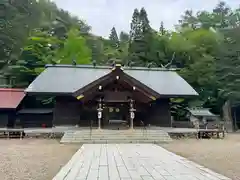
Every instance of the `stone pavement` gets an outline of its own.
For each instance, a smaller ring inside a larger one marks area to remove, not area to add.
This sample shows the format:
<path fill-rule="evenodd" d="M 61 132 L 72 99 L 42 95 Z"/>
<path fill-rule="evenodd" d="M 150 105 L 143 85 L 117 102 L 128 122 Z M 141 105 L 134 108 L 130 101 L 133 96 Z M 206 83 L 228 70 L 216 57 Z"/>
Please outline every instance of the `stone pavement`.
<path fill-rule="evenodd" d="M 68 163 L 60 171 L 52 180 L 230 180 L 230 178 L 225 177 L 212 171 L 175 154 L 170 152 L 159 146 L 152 144 L 84 144 Z"/>

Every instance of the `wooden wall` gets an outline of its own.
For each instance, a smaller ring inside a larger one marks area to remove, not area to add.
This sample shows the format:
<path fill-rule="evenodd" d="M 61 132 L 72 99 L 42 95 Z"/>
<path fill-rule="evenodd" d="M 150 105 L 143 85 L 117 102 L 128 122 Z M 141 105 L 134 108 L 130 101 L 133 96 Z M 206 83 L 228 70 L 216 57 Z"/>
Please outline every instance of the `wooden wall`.
<path fill-rule="evenodd" d="M 16 117 L 16 112 L 15 110 L 7 109 L 1 109 L 0 112 L 0 127 L 10 127 L 10 128 L 14 127 L 14 125 Z"/>
<path fill-rule="evenodd" d="M 74 97 L 57 97 L 56 99 L 56 103 L 53 112 L 53 125 L 57 126 L 62 125 L 68 125 L 73 126 L 77 125 L 82 126 L 90 126 L 92 120 L 96 125 L 97 119 L 96 105 L 90 105 L 86 104 L 84 105 Z"/>
<path fill-rule="evenodd" d="M 53 113 L 53 125 L 57 126 L 60 125 L 69 125 L 90 126 L 92 120 L 93 125 L 97 127 L 97 115 L 96 104 L 86 104 L 84 105 L 79 101 L 72 97 L 57 97 L 55 107 Z M 136 107 L 137 111 L 135 117 L 134 124 L 140 125 L 139 121 L 143 121 L 145 125 L 149 124 L 153 126 L 171 127 L 171 117 L 170 110 L 169 99 L 160 99 L 152 103 L 150 107 L 149 104 L 138 106 Z M 127 118 L 129 114 L 127 110 Z M 141 109 L 138 108 L 141 107 Z"/>
<path fill-rule="evenodd" d="M 170 108 L 169 99 L 157 99 L 149 108 L 146 117 L 145 116 L 147 124 L 149 124 L 153 126 L 170 127 L 171 127 L 171 115 Z"/>
<path fill-rule="evenodd" d="M 9 114 L 8 116 L 9 113 L 5 111 L 0 111 L 0 127 L 3 128 L 1 127 L 6 127 L 8 123 L 8 118 Z"/>
<path fill-rule="evenodd" d="M 77 100 L 72 97 L 57 97 L 56 100 L 55 106 L 53 110 L 53 125 L 76 125 L 80 119 L 80 108 L 81 108 L 80 104 Z"/>
<path fill-rule="evenodd" d="M 20 123 L 23 128 L 36 128 L 43 127 L 44 124 L 45 126 L 46 127 L 52 127 L 52 123 L 53 115 L 52 113 L 44 114 L 33 114 L 29 113 L 27 114 L 19 114 L 18 117 L 20 119 Z"/>

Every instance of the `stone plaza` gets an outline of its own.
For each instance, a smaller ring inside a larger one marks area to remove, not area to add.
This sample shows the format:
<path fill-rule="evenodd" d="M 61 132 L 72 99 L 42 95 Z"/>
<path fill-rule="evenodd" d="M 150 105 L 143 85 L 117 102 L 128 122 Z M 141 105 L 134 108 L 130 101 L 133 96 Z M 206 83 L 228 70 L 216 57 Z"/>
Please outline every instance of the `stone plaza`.
<path fill-rule="evenodd" d="M 84 144 L 73 156 L 71 159 L 52 180 L 231 180 L 231 179 L 210 170 L 204 167 L 175 154 L 155 144 Z"/>

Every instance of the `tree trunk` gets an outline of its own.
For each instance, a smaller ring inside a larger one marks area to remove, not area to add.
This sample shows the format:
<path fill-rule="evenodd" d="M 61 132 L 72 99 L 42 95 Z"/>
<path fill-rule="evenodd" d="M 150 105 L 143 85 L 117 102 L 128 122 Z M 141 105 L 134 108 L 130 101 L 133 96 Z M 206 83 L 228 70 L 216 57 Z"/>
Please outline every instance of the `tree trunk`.
<path fill-rule="evenodd" d="M 222 108 L 223 115 L 224 125 L 228 133 L 229 132 L 233 132 L 233 121 L 231 113 L 231 104 L 230 100 L 227 100 L 224 104 Z"/>

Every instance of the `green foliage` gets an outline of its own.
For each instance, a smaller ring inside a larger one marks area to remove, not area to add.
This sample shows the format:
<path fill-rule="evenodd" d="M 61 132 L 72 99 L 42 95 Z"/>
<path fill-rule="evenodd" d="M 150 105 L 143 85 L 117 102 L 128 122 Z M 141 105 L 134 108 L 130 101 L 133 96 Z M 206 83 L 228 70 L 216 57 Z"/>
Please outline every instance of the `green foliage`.
<path fill-rule="evenodd" d="M 31 36 L 29 37 L 18 61 L 8 67 L 8 71 L 5 72 L 5 74 L 8 73 L 12 76 L 10 77 L 15 79 L 15 86 L 20 87 L 25 87 L 34 80 L 36 76 L 40 74 L 43 71 L 46 64 L 55 64 L 58 62 L 54 62 L 55 50 L 61 45 L 61 41 L 55 37 L 50 36 L 48 33 L 40 31 L 41 30 L 34 30 L 31 34 Z"/>
<path fill-rule="evenodd" d="M 10 63 L 16 61 L 21 52 L 23 46 L 28 37 L 29 33 L 32 28 L 36 27 L 40 19 L 39 18 L 40 11 L 35 0 L 23 0 L 15 1 L 17 0 L 10 1 L 4 0 L 1 4 L 1 15 L 0 20 L 1 24 L 0 29 L 0 43 L 1 47 L 0 52 L 0 70 L 4 71 L 7 67 L 6 66 Z"/>
<path fill-rule="evenodd" d="M 159 31 L 160 35 L 165 35 L 167 31 L 166 30 L 164 27 L 164 24 L 162 20 L 160 26 Z"/>
<path fill-rule="evenodd" d="M 0 3 L 0 7 L 1 15 L 0 20 L 1 24 L 0 31 L 0 42 L 1 46 L 0 51 L 0 73 L 1 77 L 12 83 L 11 86 L 20 87 L 26 87 L 44 68 L 45 64 L 54 64 L 58 63 L 60 59 L 58 59 L 59 54 L 57 50 L 61 49 L 65 50 L 68 49 L 62 46 L 76 43 L 76 41 L 72 42 L 64 42 L 67 36 L 68 31 L 73 27 L 77 29 L 82 33 L 88 33 L 91 28 L 82 21 L 75 17 L 70 16 L 68 12 L 58 9 L 54 3 L 48 0 L 43 0 L 39 1 L 35 0 L 23 0 L 15 1 L 17 0 L 10 1 L 6 0 Z M 85 45 L 85 39 L 80 39 L 81 52 L 86 52 L 83 56 L 77 58 L 86 57 L 82 60 L 80 60 L 80 63 L 89 63 L 90 58 L 86 58 L 88 50 Z"/>
<path fill-rule="evenodd" d="M 119 40 L 120 38 L 120 42 L 129 42 L 129 38 L 131 38 L 128 36 L 130 35 L 125 32 L 121 31 L 120 33 Z"/>
<path fill-rule="evenodd" d="M 157 53 L 153 51 L 152 46 L 154 39 L 154 33 L 155 33 L 150 26 L 147 13 L 143 7 L 140 11 L 140 13 L 136 8 L 134 11 L 131 26 L 130 36 L 129 53 L 129 61 L 138 66 L 146 66 L 152 61 L 154 61 L 154 57 L 152 57 L 153 53 L 156 58 Z"/>
<path fill-rule="evenodd" d="M 89 47 L 92 53 L 92 58 L 91 56 L 92 61 L 94 61 L 99 65 L 104 65 L 106 62 L 106 58 L 104 52 L 104 46 L 103 39 L 101 37 L 97 37 L 93 35 L 87 35 L 89 36 L 84 36 L 86 39 L 87 46 Z"/>
<path fill-rule="evenodd" d="M 141 35 L 141 26 L 140 28 L 141 23 L 140 18 L 140 14 L 138 10 L 139 9 L 135 9 L 132 17 L 132 21 L 130 27 L 131 27 L 130 34 L 130 41 L 132 41 L 139 38 Z"/>
<path fill-rule="evenodd" d="M 147 13 L 144 8 L 134 10 L 131 23 L 130 25 L 131 29 L 129 33 L 121 32 L 118 36 L 117 31 L 113 26 L 108 40 L 94 35 L 90 33 L 90 27 L 83 21 L 71 15 L 66 11 L 59 9 L 56 4 L 49 0 L 2 0 L 0 4 L 0 46 L 0 78 L 4 77 L 8 81 L 13 82 L 12 86 L 19 87 L 26 87 L 44 68 L 45 64 L 89 64 L 93 61 L 100 65 L 110 64 L 112 59 L 121 59 L 124 64 L 134 66 L 144 66 L 172 68 L 170 67 L 180 68 L 179 73 L 199 92 L 199 97 L 194 99 L 172 99 L 171 102 L 173 114 L 179 117 L 184 117 L 186 108 L 190 106 L 208 107 L 219 113 L 221 107 L 226 100 L 237 101 L 240 97 L 239 88 L 240 90 L 240 38 L 239 34 L 240 16 L 240 9 L 231 9 L 226 3 L 221 2 L 211 11 L 206 11 L 194 12 L 190 10 L 186 10 L 176 26 L 176 31 L 172 32 L 168 31 L 161 20 L 159 32 L 151 28 Z"/>
<path fill-rule="evenodd" d="M 180 120 L 186 121 L 186 116 L 188 112 L 188 101 L 185 100 L 187 99 L 179 98 L 172 98 L 170 99 L 171 111 L 171 115 L 176 119 L 174 120 L 178 120 L 182 121 Z"/>
<path fill-rule="evenodd" d="M 91 50 L 86 46 L 86 42 L 85 38 L 81 36 L 79 31 L 76 29 L 72 29 L 68 32 L 67 37 L 67 38 L 64 43 L 62 48 L 58 48 L 60 49 L 56 52 L 56 58 L 57 63 L 64 64 L 72 64 L 72 61 L 75 60 L 76 62 L 76 64 L 90 64 L 91 62 Z"/>
<path fill-rule="evenodd" d="M 239 33 L 240 27 L 235 27 L 237 28 L 223 30 L 224 35 L 225 33 L 225 38 L 221 48 L 220 49 L 218 55 L 217 65 L 217 69 L 218 81 L 221 89 L 220 93 L 221 92 L 224 97 L 229 99 L 234 102 L 235 101 L 239 101 L 240 99 L 240 91 L 239 93 L 240 85 L 240 35 Z M 220 83 L 223 82 L 225 83 Z"/>

